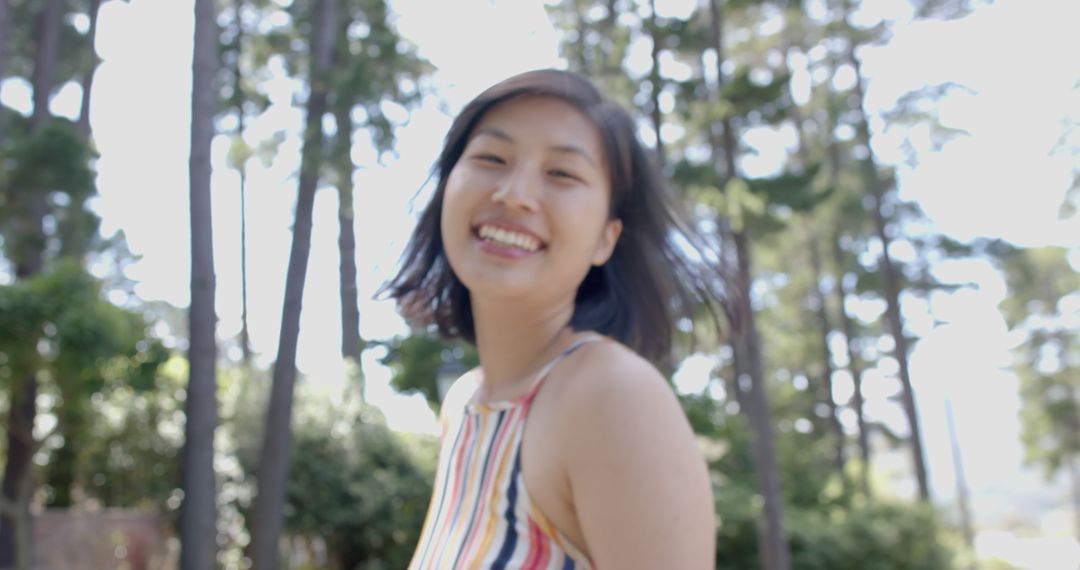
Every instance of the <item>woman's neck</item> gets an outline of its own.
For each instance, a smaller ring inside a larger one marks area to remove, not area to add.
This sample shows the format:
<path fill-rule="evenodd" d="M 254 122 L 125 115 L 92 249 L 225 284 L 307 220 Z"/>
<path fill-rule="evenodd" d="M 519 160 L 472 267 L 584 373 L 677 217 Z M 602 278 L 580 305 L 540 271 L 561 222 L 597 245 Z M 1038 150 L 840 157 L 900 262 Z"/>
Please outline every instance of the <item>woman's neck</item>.
<path fill-rule="evenodd" d="M 573 313 L 573 304 L 551 308 L 543 311 L 530 310 L 509 303 L 487 302 L 478 302 L 474 300 L 472 309 L 476 334 L 476 344 L 480 360 L 483 380 L 477 399 L 482 402 L 507 400 L 520 395 L 539 368 L 564 349 L 577 334 L 570 328 L 569 323 Z"/>

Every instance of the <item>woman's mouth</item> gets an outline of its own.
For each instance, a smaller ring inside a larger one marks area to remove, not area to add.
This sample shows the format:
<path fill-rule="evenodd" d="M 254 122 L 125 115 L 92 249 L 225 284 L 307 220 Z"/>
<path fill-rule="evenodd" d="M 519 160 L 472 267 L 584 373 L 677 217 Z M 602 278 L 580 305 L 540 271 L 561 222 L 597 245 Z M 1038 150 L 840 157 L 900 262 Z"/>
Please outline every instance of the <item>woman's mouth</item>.
<path fill-rule="evenodd" d="M 476 237 L 485 243 L 502 248 L 512 249 L 527 253 L 535 253 L 543 248 L 543 243 L 534 236 L 490 224 L 480 224 L 474 231 Z"/>

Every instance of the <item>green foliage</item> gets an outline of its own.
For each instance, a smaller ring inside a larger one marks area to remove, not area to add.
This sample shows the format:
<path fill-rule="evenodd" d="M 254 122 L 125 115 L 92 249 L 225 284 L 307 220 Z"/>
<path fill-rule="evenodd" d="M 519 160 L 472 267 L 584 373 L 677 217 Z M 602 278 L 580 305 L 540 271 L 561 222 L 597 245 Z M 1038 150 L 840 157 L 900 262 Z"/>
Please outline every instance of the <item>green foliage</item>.
<path fill-rule="evenodd" d="M 340 104 L 362 106 L 366 119 L 360 126 L 370 128 L 377 151 L 389 151 L 393 147 L 395 122 L 386 114 L 388 103 L 406 110 L 418 104 L 422 93 L 419 88 L 420 79 L 432 71 L 431 65 L 417 55 L 415 47 L 400 37 L 395 28 L 385 0 L 352 0 L 343 3 L 344 16 L 341 20 L 346 27 L 336 58 L 334 85 L 331 90 L 337 97 Z"/>
<path fill-rule="evenodd" d="M 1021 414 L 1021 437 L 1027 462 L 1041 466 L 1048 480 L 1062 470 L 1070 469 L 1080 456 L 1080 345 L 1076 333 L 1076 319 L 1080 314 L 1076 301 L 1080 294 L 1080 273 L 1069 262 L 1069 252 L 1063 248 L 1045 247 L 1029 249 L 997 249 L 999 263 L 1004 270 L 1009 292 L 1000 307 L 1010 327 L 1027 341 L 1017 347 L 1015 367 L 1020 378 Z"/>
<path fill-rule="evenodd" d="M 720 178 L 716 173 L 713 165 L 682 160 L 675 164 L 673 178 L 685 191 L 686 196 L 694 202 L 705 206 L 730 222 L 732 231 L 738 232 L 748 227 L 753 228 L 755 236 L 783 230 L 792 212 L 804 213 L 812 210 L 831 196 L 833 189 L 816 190 L 814 182 L 819 175 L 820 165 L 815 164 L 801 173 L 784 172 L 772 177 L 730 179 L 719 191 Z"/>
<path fill-rule="evenodd" d="M 38 32 L 37 17 L 45 3 L 40 0 L 8 0 L 10 7 L 10 37 L 5 39 L 9 49 L 6 73 L 11 77 L 18 77 L 30 82 L 32 77 L 34 55 L 37 43 L 35 39 Z M 97 62 L 92 59 L 93 52 L 90 48 L 88 36 L 76 30 L 74 25 L 74 18 L 64 17 L 61 22 L 59 43 L 62 55 L 58 58 L 55 84 L 59 85 L 71 80 L 80 80 L 83 74 Z M 68 15 L 80 13 L 86 15 L 87 1 L 68 0 L 64 9 Z"/>
<path fill-rule="evenodd" d="M 154 388 L 158 368 L 169 356 L 161 343 L 147 336 L 145 321 L 141 315 L 115 306 L 102 299 L 101 284 L 74 260 L 62 259 L 48 272 L 9 286 L 0 286 L 0 363 L 0 382 L 9 388 L 18 385 L 13 381 L 32 373 L 51 381 L 42 388 L 58 397 L 54 407 L 60 444 L 50 445 L 52 456 L 48 470 L 50 503 L 66 506 L 71 501 L 69 493 L 74 484 L 89 485 L 91 475 L 82 466 L 90 452 L 85 444 L 94 418 L 92 401 L 103 393 L 118 389 L 141 393 Z"/>
<path fill-rule="evenodd" d="M 799 173 L 785 172 L 773 177 L 748 179 L 748 183 L 751 191 L 764 197 L 768 203 L 783 206 L 799 212 L 809 212 L 831 196 L 832 188 L 827 188 L 821 191 L 816 191 L 814 187 L 814 181 L 821 169 L 821 163 L 810 166 Z"/>
<path fill-rule="evenodd" d="M 151 386 L 134 386 L 118 382 L 110 385 L 109 389 L 92 397 L 90 401 L 90 413 L 93 420 L 83 427 L 80 471 L 76 477 L 86 498 L 104 506 L 118 508 L 138 508 L 161 512 L 173 511 L 176 505 L 169 503 L 180 483 L 179 455 L 183 444 L 183 400 L 182 396 L 186 379 L 186 359 L 175 354 L 154 376 Z"/>
<path fill-rule="evenodd" d="M 1058 313 L 1058 303 L 1067 295 L 1080 290 L 1080 274 L 1071 267 L 1067 259 L 1068 251 L 1057 247 L 1039 248 L 1007 251 L 1000 259 L 1011 295 L 1007 296 L 1000 306 L 1011 326 L 1016 326 L 1031 316 L 1051 316 Z"/>
<path fill-rule="evenodd" d="M 141 315 L 118 307 L 102 299 L 100 281 L 87 273 L 75 260 L 59 260 L 50 272 L 9 286 L 0 286 L 0 349 L 10 354 L 17 353 L 24 359 L 36 358 L 49 364 L 57 377 L 72 377 L 88 384 L 91 391 L 99 390 L 107 379 L 128 378 L 137 386 L 145 387 L 150 384 L 157 367 L 164 361 L 166 353 L 159 343 L 146 337 L 146 324 Z M 49 343 L 48 350 L 41 354 L 35 339 L 43 339 Z M 117 357 L 126 358 L 125 362 L 110 361 Z"/>
<path fill-rule="evenodd" d="M 437 382 L 441 370 L 445 375 L 448 371 L 457 375 L 478 365 L 479 359 L 474 346 L 462 343 L 453 343 L 445 341 L 432 334 L 419 333 L 393 339 L 383 344 L 387 349 L 387 353 L 379 362 L 390 367 L 393 372 L 390 385 L 400 393 L 420 393 L 425 397 L 432 408 L 437 411 L 441 399 Z"/>
<path fill-rule="evenodd" d="M 561 52 L 572 70 L 589 77 L 609 96 L 625 105 L 630 105 L 644 84 L 632 79 L 625 73 L 623 68 L 631 41 L 636 34 L 645 32 L 634 1 L 611 0 L 601 3 L 585 0 L 567 0 L 544 6 L 554 25 L 562 33 Z M 667 35 L 667 39 L 681 37 L 674 33 Z"/>
<path fill-rule="evenodd" d="M 953 569 L 952 532 L 930 507 L 886 502 L 867 502 L 834 492 L 835 479 L 817 464 L 824 454 L 821 435 L 780 429 L 777 434 L 778 455 L 785 500 L 785 516 L 792 556 L 792 568 L 796 570 L 830 570 L 835 568 L 937 570 Z M 739 416 L 732 416 L 715 401 L 705 396 L 685 396 L 680 398 L 691 424 L 700 437 L 713 476 L 717 518 L 717 570 L 731 570 L 761 567 L 757 545 L 757 527 L 761 500 L 755 488 L 748 442 L 749 434 Z M 782 392 L 777 401 L 777 417 L 790 417 L 790 412 L 782 411 L 786 404 Z"/>
<path fill-rule="evenodd" d="M 891 127 L 909 127 L 915 125 L 927 125 L 932 151 L 940 151 L 946 143 L 970 133 L 964 130 L 947 126 L 939 121 L 936 110 L 939 102 L 944 98 L 955 92 L 974 93 L 970 88 L 951 82 L 924 87 L 901 96 L 893 109 L 886 112 L 883 117 Z M 910 155 L 908 162 L 914 168 L 918 163 L 916 157 Z"/>
<path fill-rule="evenodd" d="M 373 407 L 363 406 L 355 410 L 303 396 L 298 403 L 285 501 L 285 530 L 288 535 L 324 540 L 334 568 L 374 570 L 405 568 L 416 545 L 429 501 L 434 476 L 437 441 L 429 436 L 397 433 L 388 429 L 380 412 Z M 261 437 L 255 424 L 262 422 L 262 396 L 242 390 L 235 404 L 237 414 L 228 425 L 228 430 L 235 434 L 235 452 L 241 472 L 232 474 L 235 504 L 246 517 L 251 516 L 248 494 L 253 482 Z"/>
<path fill-rule="evenodd" d="M 1069 462 L 1080 456 L 1080 400 L 1080 377 L 1075 369 L 1067 369 L 1059 372 L 1042 374 L 1029 369 L 1027 365 L 1022 365 L 1021 376 L 1021 438 L 1025 451 L 1025 459 L 1028 463 L 1042 466 L 1047 480 L 1052 479 L 1059 471 L 1070 467 Z M 1078 351 L 1073 347 L 1074 356 Z"/>
<path fill-rule="evenodd" d="M 792 568 L 798 570 L 823 570 L 837 568 L 855 568 L 871 570 L 946 570 L 954 567 L 953 555 L 944 537 L 943 524 L 929 507 L 918 505 L 889 504 L 882 502 L 856 506 L 846 510 L 793 510 L 788 518 L 792 556 Z"/>
<path fill-rule="evenodd" d="M 969 14 L 978 4 L 983 2 L 979 0 L 909 0 L 915 9 L 915 14 L 917 18 L 932 19 L 955 19 L 963 17 Z"/>
<path fill-rule="evenodd" d="M 390 431 L 376 414 L 368 412 L 370 419 L 358 421 L 338 436 L 330 426 L 311 423 L 298 427 L 295 437 L 294 456 L 287 489 L 286 527 L 293 534 L 323 536 L 336 554 L 341 568 L 382 569 L 403 568 L 407 565 L 417 542 L 430 497 L 435 465 L 429 459 L 435 455 L 434 440 L 407 437 Z"/>
<path fill-rule="evenodd" d="M 1001 307 L 1012 327 L 1025 333 L 1028 341 L 1017 352 L 1017 369 L 1021 379 L 1021 401 L 1022 438 L 1027 461 L 1044 466 L 1049 478 L 1080 456 L 1080 370 L 1075 363 L 1080 362 L 1080 343 L 1076 338 L 1074 323 L 1076 311 L 1069 309 L 1065 299 L 1080 296 L 1080 274 L 1070 266 L 1065 249 L 1048 247 L 1014 251 L 1004 257 L 1003 264 L 1011 293 L 1002 303 Z"/>
<path fill-rule="evenodd" d="M 4 238 L 4 253 L 8 259 L 18 263 L 45 249 L 46 244 L 35 224 L 46 213 L 33 211 L 35 199 L 45 200 L 48 208 L 56 212 L 62 246 L 82 254 L 97 229 L 97 217 L 83 210 L 83 204 L 95 191 L 93 172 L 89 165 L 91 154 L 85 139 L 70 122 L 54 119 L 38 132 L 32 135 L 25 133 L 25 121 L 21 122 L 0 153 L 0 233 Z M 52 206 L 54 202 L 65 206 Z"/>
<path fill-rule="evenodd" d="M 720 93 L 721 99 L 729 104 L 728 112 L 734 117 L 751 117 L 757 122 L 775 124 L 787 118 L 787 93 L 790 76 L 786 71 L 762 70 L 769 80 L 763 82 L 755 81 L 752 68 L 744 66 L 738 68 L 723 87 Z"/>
<path fill-rule="evenodd" d="M 38 132 L 19 141 L 8 151 L 9 155 L 4 158 L 15 166 L 4 178 L 3 192 L 17 204 L 28 190 L 64 192 L 72 199 L 83 197 L 94 191 L 92 172 L 88 165 L 90 153 L 85 139 L 70 122 L 54 119 Z"/>

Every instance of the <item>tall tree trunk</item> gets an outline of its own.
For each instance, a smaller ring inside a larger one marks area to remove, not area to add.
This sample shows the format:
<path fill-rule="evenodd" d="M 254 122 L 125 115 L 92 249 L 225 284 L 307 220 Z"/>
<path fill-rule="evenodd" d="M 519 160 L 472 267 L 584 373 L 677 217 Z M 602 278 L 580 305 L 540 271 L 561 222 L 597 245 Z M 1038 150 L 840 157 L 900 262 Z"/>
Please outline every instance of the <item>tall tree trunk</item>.
<path fill-rule="evenodd" d="M 811 295 L 816 305 L 815 316 L 820 334 L 823 383 L 823 393 L 820 398 L 828 405 L 830 412 L 830 426 L 834 433 L 836 447 L 834 457 L 835 467 L 845 490 L 850 486 L 845 470 L 846 460 L 846 438 L 839 416 L 838 406 L 833 395 L 833 375 L 834 371 L 829 343 L 829 335 L 832 331 L 825 293 L 822 289 L 821 283 L 824 273 L 817 235 L 813 226 L 807 222 L 806 235 L 813 276 Z M 796 131 L 798 144 L 797 149 L 798 167 L 804 169 L 809 168 L 810 160 L 805 134 L 804 117 L 800 107 L 793 103 L 789 112 Z M 789 60 L 796 47 L 796 42 L 792 37 L 790 24 L 784 24 L 783 37 L 785 58 Z M 795 96 L 792 91 L 789 96 L 794 103 Z M 790 23 L 791 11 L 786 14 Z"/>
<path fill-rule="evenodd" d="M 49 104 L 52 90 L 54 86 L 64 5 L 63 0 L 46 0 L 43 8 L 36 20 L 38 42 L 36 46 L 35 60 L 32 76 L 33 96 L 33 110 L 31 120 L 31 130 L 36 133 L 50 120 Z"/>
<path fill-rule="evenodd" d="M 622 61 L 618 51 L 606 50 L 599 50 L 599 60 L 597 67 L 600 75 L 610 81 L 615 76 L 623 74 Z M 607 0 L 605 7 L 606 11 L 604 18 L 599 24 L 598 30 L 601 37 L 613 38 L 616 28 L 619 15 L 618 5 L 618 0 Z"/>
<path fill-rule="evenodd" d="M 84 73 L 82 80 L 82 93 L 78 126 L 81 133 L 88 138 L 91 132 L 90 117 L 90 111 L 91 95 L 94 77 L 98 63 L 98 59 L 95 46 L 97 30 L 97 24 L 101 0 L 90 0 L 89 9 L 90 24 L 88 34 L 88 38 L 90 54 L 90 65 Z"/>
<path fill-rule="evenodd" d="M 577 62 L 580 73 L 587 75 L 602 71 L 602 65 L 598 64 L 594 66 L 590 61 L 588 56 L 587 37 L 588 28 L 584 16 L 580 0 L 570 0 L 574 11 L 576 27 L 576 32 L 578 36 L 578 42 L 580 46 L 580 50 L 577 54 Z"/>
<path fill-rule="evenodd" d="M 77 469 L 76 450 L 81 448 L 82 434 L 78 427 L 85 425 L 84 412 L 81 403 L 76 401 L 75 387 L 69 387 L 67 393 L 62 393 L 63 402 L 62 407 L 57 416 L 57 430 L 63 437 L 64 444 L 56 451 L 47 468 L 47 483 L 53 492 L 46 505 L 50 508 L 69 508 L 74 505 L 72 493 Z M 80 133 L 85 137 L 90 138 L 91 128 L 89 115 L 92 88 L 94 75 L 99 62 L 95 48 L 98 18 L 101 0 L 89 0 L 88 15 L 90 22 L 87 37 L 89 56 L 89 66 L 84 72 L 81 83 L 82 88 L 80 112 L 77 124 Z M 74 253 L 68 251 L 70 243 L 63 243 L 60 255 Z M 74 244 L 85 249 L 89 242 Z"/>
<path fill-rule="evenodd" d="M 870 130 L 865 108 L 864 78 L 861 73 L 861 64 L 856 54 L 857 42 L 850 38 L 846 54 L 848 62 L 854 69 L 856 78 L 854 89 L 855 104 L 858 117 L 855 127 L 857 140 L 865 148 L 866 157 L 862 162 L 862 172 L 867 190 L 871 198 L 871 212 L 877 236 L 882 246 L 879 270 L 882 274 L 887 305 L 886 312 L 889 329 L 894 341 L 894 356 L 897 360 L 902 388 L 903 407 L 908 420 L 915 476 L 917 480 L 919 499 L 924 502 L 930 502 L 930 493 L 919 421 L 914 392 L 910 377 L 908 361 L 909 350 L 907 339 L 904 333 L 899 299 L 900 291 L 899 276 L 889 250 L 891 242 L 883 209 L 885 189 L 878 171 L 878 167 L 870 142 Z M 844 24 L 849 27 L 850 0 L 845 0 Z"/>
<path fill-rule="evenodd" d="M 1067 452 L 1063 460 L 1068 477 L 1071 484 L 1072 504 L 1075 520 L 1077 538 L 1080 539 L 1080 464 L 1080 454 L 1074 449 L 1071 453 Z M 1067 413 L 1068 431 L 1064 436 L 1064 441 L 1074 440 L 1080 432 L 1080 398 L 1074 385 L 1067 382 L 1063 384 L 1067 391 L 1067 401 L 1074 403 Z M 1069 339 L 1061 339 L 1062 345 L 1067 347 L 1070 343 Z"/>
<path fill-rule="evenodd" d="M 844 488 L 848 489 L 848 480 L 845 472 L 846 458 L 845 448 L 846 438 L 839 416 L 839 409 L 833 394 L 833 383 L 832 379 L 834 371 L 831 359 L 832 357 L 828 339 L 832 328 L 828 314 L 826 296 L 821 287 L 821 281 L 823 274 L 823 265 L 817 239 L 812 235 L 807 236 L 812 270 L 814 278 L 811 292 L 816 304 L 815 314 L 820 334 L 823 383 L 823 393 L 821 397 L 828 406 L 830 413 L 829 422 L 835 438 L 834 463 Z"/>
<path fill-rule="evenodd" d="M 738 266 L 736 288 L 742 329 L 736 337 L 735 368 L 741 387 L 744 377 L 749 379 L 747 416 L 752 440 L 755 477 L 764 502 L 763 512 L 759 524 L 759 549 L 764 570 L 790 570 L 790 555 L 787 539 L 783 526 L 783 508 L 771 415 L 764 378 L 760 339 L 757 331 L 751 298 L 752 266 L 749 234 L 745 227 L 732 233 Z M 729 116 L 722 120 L 722 149 L 714 149 L 714 158 L 722 151 L 725 162 L 724 180 L 729 181 L 738 178 L 736 157 L 737 149 L 734 123 Z M 723 38 L 723 15 L 718 0 L 710 0 L 712 47 L 716 52 L 717 98 L 723 85 L 724 77 L 722 67 L 724 59 Z"/>
<path fill-rule="evenodd" d="M 216 567 L 217 547 L 216 509 L 217 491 L 214 467 L 214 434 L 218 421 L 216 394 L 216 345 L 215 280 L 213 256 L 210 152 L 217 95 L 213 82 L 218 65 L 218 35 L 214 0 L 195 0 L 195 19 L 190 156 L 191 304 L 189 311 L 189 380 L 185 405 L 185 442 L 182 459 L 184 499 L 180 520 L 181 555 L 180 562 L 182 570 L 198 570 Z"/>
<path fill-rule="evenodd" d="M 9 52 L 10 35 L 11 27 L 11 0 L 0 0 L 0 81 L 6 76 L 6 72 Z M 7 108 L 0 104 L 0 145 L 6 140 L 6 130 Z"/>
<path fill-rule="evenodd" d="M 362 341 L 359 332 L 359 321 L 357 271 L 355 258 L 356 248 L 354 221 L 353 163 L 351 157 L 353 123 L 351 119 L 351 110 L 348 102 L 340 102 L 335 110 L 337 128 L 336 163 L 339 204 L 338 212 L 339 232 L 339 269 L 341 309 L 342 343 L 341 350 L 343 358 L 349 359 L 359 368 L 361 363 Z"/>
<path fill-rule="evenodd" d="M 278 543 L 283 524 L 283 511 L 291 448 L 291 420 L 296 369 L 295 361 L 299 332 L 299 320 L 309 254 L 314 196 L 319 177 L 323 143 L 322 119 L 327 109 L 327 76 L 336 39 L 337 0 L 319 0 L 315 6 L 315 15 L 311 39 L 311 90 L 307 103 L 307 114 L 292 246 L 288 268 L 278 353 L 273 372 L 273 382 L 257 477 L 258 489 L 254 507 L 252 558 L 254 570 L 276 570 L 279 565 Z"/>
<path fill-rule="evenodd" d="M 655 150 L 658 164 L 661 168 L 666 168 L 666 153 L 661 133 L 663 121 L 662 112 L 660 108 L 660 94 L 662 90 L 662 81 L 660 71 L 659 57 L 661 52 L 661 31 L 657 21 L 656 8 L 656 0 L 650 0 L 650 15 L 648 21 L 649 33 L 652 41 L 651 54 L 651 64 L 649 76 L 650 90 L 650 115 L 656 138 Z"/>
<path fill-rule="evenodd" d="M 241 339 L 242 361 L 245 367 L 249 367 L 252 356 L 248 323 L 248 292 L 246 222 L 246 160 L 238 164 L 240 204 L 241 290 Z M 245 0 L 235 0 L 234 5 L 234 24 L 236 28 L 236 53 L 233 70 L 233 101 L 237 114 L 237 124 L 235 136 L 242 137 L 246 126 L 245 100 L 243 90 L 241 65 L 245 32 L 242 17 Z"/>
<path fill-rule="evenodd" d="M 869 442 L 869 430 L 864 411 L 865 405 L 861 360 L 858 356 L 857 339 L 854 323 L 846 308 L 846 302 L 849 292 L 846 284 L 845 257 L 841 242 L 841 234 L 837 232 L 831 236 L 831 246 L 835 270 L 837 313 L 839 317 L 848 359 L 848 368 L 853 381 L 853 395 L 850 402 L 856 414 L 857 424 L 857 439 L 861 464 L 860 475 L 860 487 L 866 497 L 872 497 L 872 488 L 870 483 L 871 453 Z M 826 131 L 826 149 L 829 166 L 829 186 L 833 188 L 837 187 L 842 164 L 841 150 L 833 134 L 837 125 L 837 114 L 830 104 L 827 114 L 828 120 Z"/>
<path fill-rule="evenodd" d="M 743 370 L 739 385 L 744 383 L 742 379 L 748 377 L 749 390 L 744 399 L 747 403 L 746 416 L 749 423 L 753 450 L 753 463 L 758 489 L 764 500 L 763 517 L 759 522 L 759 548 L 764 570 L 790 570 L 790 557 L 787 539 L 783 526 L 783 501 L 780 488 L 779 472 L 774 441 L 773 423 L 764 379 L 760 339 L 756 327 L 750 295 L 751 285 L 751 266 L 749 235 L 744 231 L 733 234 L 738 260 L 738 288 L 740 317 L 743 329 L 739 334 L 737 359 L 743 363 L 735 367 Z"/>
<path fill-rule="evenodd" d="M 86 421 L 83 403 L 76 400 L 75 386 L 71 386 L 61 389 L 62 402 L 55 414 L 57 421 L 55 431 L 63 436 L 64 444 L 54 451 L 46 468 L 47 472 L 46 480 L 53 493 L 46 502 L 46 508 L 69 508 L 73 506 L 72 490 L 75 483 L 77 468 L 76 450 L 83 448 L 83 432 L 80 428 L 88 425 Z"/>
<path fill-rule="evenodd" d="M 248 285 L 246 227 L 246 165 L 241 165 L 239 173 L 240 217 L 241 268 L 241 318 L 242 322 L 241 337 L 242 361 L 245 367 L 249 367 L 252 359 L 252 353 L 248 320 Z M 242 128 L 238 126 L 238 131 L 242 132 Z"/>
<path fill-rule="evenodd" d="M 1067 459 L 1067 465 L 1068 475 L 1071 487 L 1072 506 L 1074 517 L 1075 531 L 1078 541 L 1080 541 L 1080 467 L 1078 458 L 1075 455 Z"/>
<path fill-rule="evenodd" d="M 38 387 L 36 372 L 30 372 L 13 385 L 9 415 L 7 457 L 2 488 L 3 515 L 0 519 L 0 569 L 29 567 L 32 548 L 28 505 L 33 488 L 32 458 L 36 447 L 33 435 Z M 38 134 L 50 120 L 49 103 L 55 76 L 63 11 L 63 0 L 47 0 L 38 14 L 34 66 L 32 74 L 33 102 L 34 106 L 30 121 L 30 134 Z M 19 231 L 27 236 L 29 245 L 15 261 L 15 277 L 21 281 L 42 273 L 44 267 L 46 240 L 44 220 L 48 212 L 47 188 L 30 188 L 29 210 Z"/>
<path fill-rule="evenodd" d="M 833 239 L 833 251 L 836 267 L 836 293 L 838 309 L 849 362 L 848 367 L 852 376 L 854 392 L 852 399 L 852 405 L 856 413 L 858 432 L 858 442 L 861 463 L 860 482 L 864 494 L 868 497 L 873 496 L 869 477 L 871 462 L 868 427 L 864 411 L 864 403 L 862 369 L 856 347 L 857 339 L 853 321 L 847 312 L 846 301 L 848 294 L 847 286 L 845 285 L 844 258 L 839 236 Z"/>
<path fill-rule="evenodd" d="M 30 491 L 33 487 L 32 466 L 32 457 L 36 447 L 33 435 L 33 425 L 36 414 L 36 400 L 38 387 L 36 375 L 30 374 L 23 379 L 12 393 L 10 408 L 7 441 L 8 450 L 4 472 L 2 507 L 0 522 L 0 569 L 5 570 L 13 568 L 28 569 L 29 549 L 32 545 L 27 541 L 29 520 L 28 506 Z"/>
<path fill-rule="evenodd" d="M 955 479 L 960 515 L 961 528 L 965 541 L 966 546 L 973 558 L 969 568 L 974 570 L 975 566 L 974 559 L 975 553 L 973 521 L 970 505 L 970 498 L 959 445 L 952 404 L 950 400 L 946 399 L 946 416 L 955 475 Z"/>

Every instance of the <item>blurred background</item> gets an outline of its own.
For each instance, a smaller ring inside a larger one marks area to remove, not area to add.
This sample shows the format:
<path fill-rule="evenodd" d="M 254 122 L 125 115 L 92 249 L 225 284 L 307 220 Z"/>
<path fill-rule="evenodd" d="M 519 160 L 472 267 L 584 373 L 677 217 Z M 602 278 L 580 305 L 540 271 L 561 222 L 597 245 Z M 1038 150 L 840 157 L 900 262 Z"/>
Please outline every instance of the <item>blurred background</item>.
<path fill-rule="evenodd" d="M 479 91 L 517 72 L 548 67 L 581 71 L 636 115 L 640 132 L 703 232 L 715 237 L 746 302 L 741 332 L 718 339 L 705 320 L 681 322 L 677 355 L 663 364 L 709 459 L 716 493 L 717 569 L 1074 569 L 1080 567 L 1080 236 L 1080 3 L 1058 0 L 453 0 L 0 0 L 0 459 L 0 568 L 78 569 L 265 568 L 389 569 L 406 567 L 427 507 L 435 464 L 441 389 L 477 358 L 474 350 L 408 326 L 376 291 L 391 275 L 434 184 L 430 171 L 453 115 Z"/>

